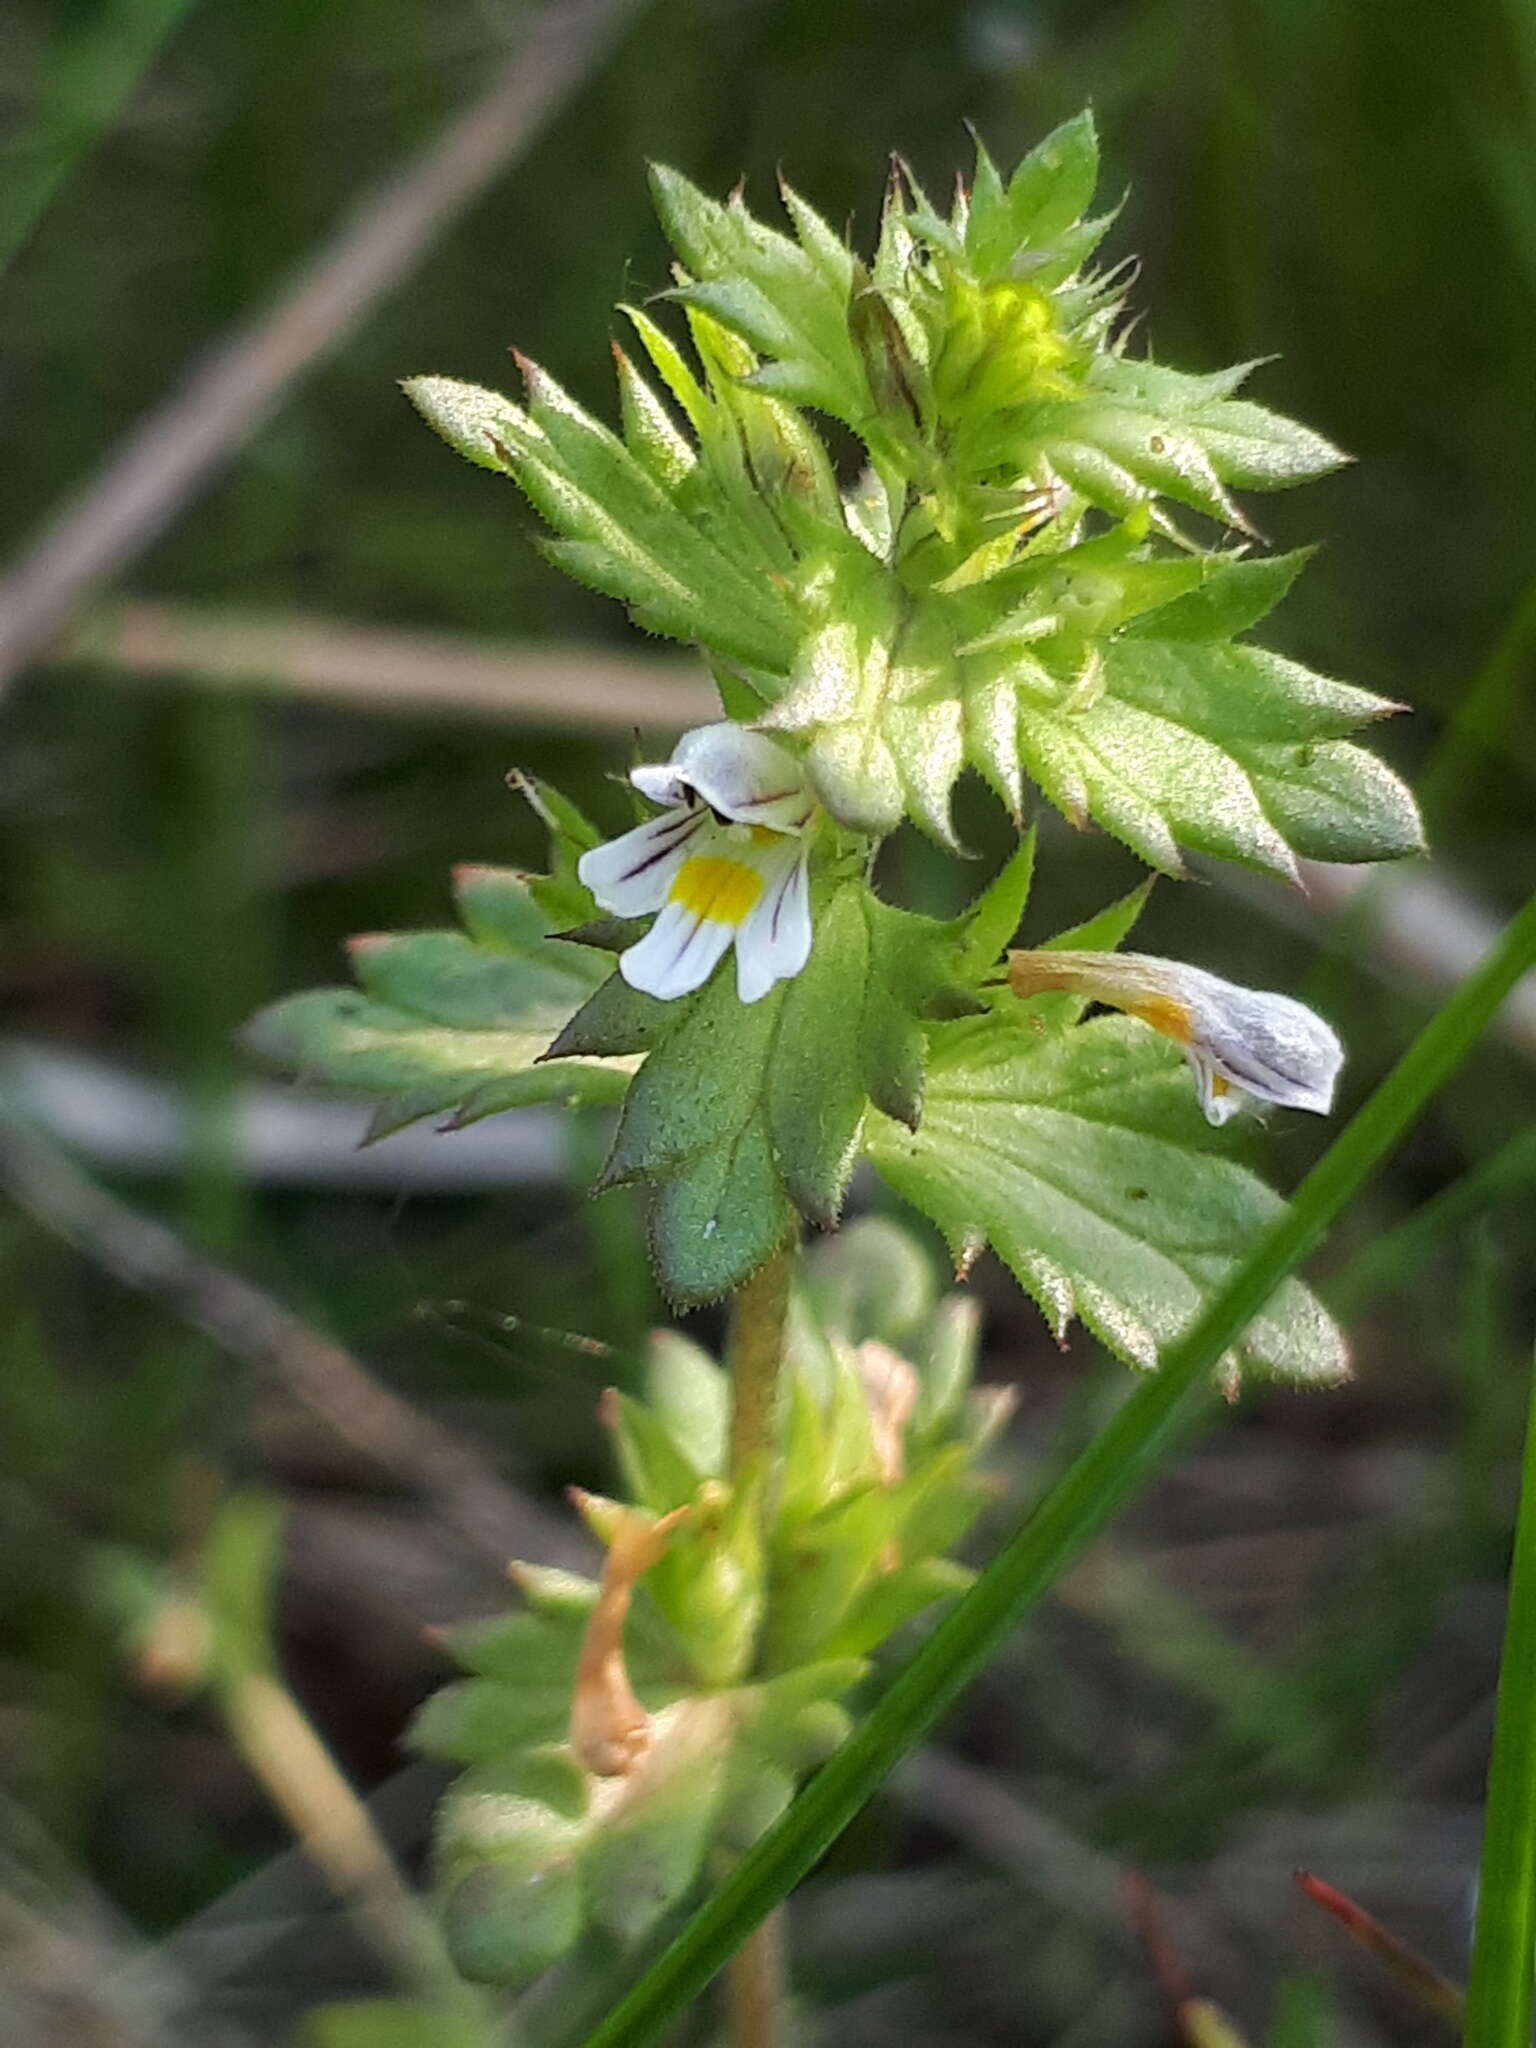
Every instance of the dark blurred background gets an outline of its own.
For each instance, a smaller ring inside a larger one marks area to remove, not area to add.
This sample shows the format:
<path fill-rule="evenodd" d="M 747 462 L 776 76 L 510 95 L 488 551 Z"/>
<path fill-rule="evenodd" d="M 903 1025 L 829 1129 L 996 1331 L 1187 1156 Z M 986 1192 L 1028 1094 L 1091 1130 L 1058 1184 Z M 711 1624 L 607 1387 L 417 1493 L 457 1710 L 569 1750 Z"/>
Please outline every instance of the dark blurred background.
<path fill-rule="evenodd" d="M 1155 891 L 1143 943 L 1315 1001 L 1350 1044 L 1347 1108 L 1360 1100 L 1536 875 L 1536 9 L 1526 0 L 1386 7 L 1341 0 L 656 0 L 525 9 L 503 0 L 268 0 L 15 0 L 0 28 L 0 595 L 0 1059 L 0 2035 L 7 2043 L 272 2042 L 325 2000 L 378 1981 L 207 1698 L 177 1682 L 197 1666 L 196 1557 L 228 1488 L 254 1483 L 286 1502 L 281 1651 L 294 1691 L 409 1862 L 432 1787 L 398 1775 L 407 1712 L 443 1674 L 422 1627 L 497 1602 L 489 1549 L 432 1491 L 333 1355 L 232 1315 L 222 1275 L 243 1273 L 496 1468 L 525 1554 L 581 1556 L 555 1505 L 562 1484 L 606 1477 L 593 1400 L 659 1313 L 625 1197 L 580 1198 L 603 1131 L 530 1112 L 455 1138 L 420 1132 L 359 1155 L 352 1109 L 254 1075 L 234 1034 L 262 1001 L 340 975 L 347 934 L 447 921 L 451 863 L 539 861 L 537 825 L 503 783 L 513 765 L 552 775 L 609 823 L 631 738 L 698 721 L 697 671 L 541 562 L 521 500 L 438 445 L 393 388 L 419 370 L 510 387 L 514 343 L 609 417 L 613 306 L 667 282 L 643 171 L 652 156 L 770 209 L 777 169 L 867 248 L 892 149 L 941 191 L 968 159 L 967 121 L 1005 165 L 1085 100 L 1096 108 L 1146 342 L 1181 367 L 1263 357 L 1253 394 L 1316 425 L 1358 458 L 1334 480 L 1255 508 L 1274 544 L 1325 543 L 1270 635 L 1286 651 L 1409 706 L 1380 743 L 1424 794 L 1432 858 L 1368 883 L 1319 872 L 1308 896 L 1224 875 Z M 1528 989 L 1315 1262 L 1317 1284 L 1357 1338 L 1356 1384 L 1314 1397 L 1259 1392 L 1116 1528 L 814 1880 L 793 1921 L 805 2041 L 1136 2048 L 1175 2039 L 1122 1893 L 1131 1866 L 1159 1885 L 1194 1982 L 1273 2048 L 1448 2038 L 1292 1892 L 1298 1863 L 1344 1886 L 1456 1976 L 1463 1968 L 1532 1315 L 1536 993 Z M 1124 1378 L 1081 1337 L 1063 1359 L 1005 1275 L 989 1269 L 989 1371 L 1024 1394 L 1001 1464 L 1019 1502 L 1104 1412 Z M 1059 928 L 1132 885 L 1136 864 L 1110 842 L 1048 827 L 1030 930 Z M 902 840 L 888 878 L 913 904 L 957 906 L 1003 855 L 1004 821 L 977 790 L 961 806 L 974 868 Z M 1328 1135 L 1284 1117 L 1250 1141 L 1255 1165 L 1291 1187 Z M 521 81 L 482 124 L 475 167 L 444 198 L 442 145 L 512 66 Z M 272 328 L 303 272 L 323 318 Z M 369 283 L 345 268 L 371 232 Z"/>

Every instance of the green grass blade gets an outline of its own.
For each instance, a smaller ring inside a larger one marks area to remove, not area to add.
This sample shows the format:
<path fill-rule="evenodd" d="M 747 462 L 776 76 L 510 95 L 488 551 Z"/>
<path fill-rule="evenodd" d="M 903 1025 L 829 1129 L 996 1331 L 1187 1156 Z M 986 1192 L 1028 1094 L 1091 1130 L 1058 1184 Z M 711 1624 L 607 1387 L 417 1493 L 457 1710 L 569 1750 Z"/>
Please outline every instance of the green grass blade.
<path fill-rule="evenodd" d="M 1278 1284 L 1302 1259 L 1467 1053 L 1517 979 L 1536 962 L 1536 901 L 1534 896 L 1485 959 L 1430 1022 L 1304 1182 L 1293 1203 L 1154 1376 L 1143 1380 L 885 1692 L 863 1724 L 707 1902 L 631 1992 L 588 2039 L 587 2048 L 644 2048 L 706 1985 L 748 1934 L 813 1867 L 902 1756 L 924 1736 L 1016 1624 L 1211 1403 L 1211 1371 Z"/>
<path fill-rule="evenodd" d="M 1523 1127 L 1396 1224 L 1379 1232 L 1352 1260 L 1344 1272 L 1332 1275 L 1324 1291 L 1328 1305 L 1337 1318 L 1352 1316 L 1371 1303 L 1383 1290 L 1402 1285 L 1434 1253 L 1497 1201 L 1523 1193 L 1536 1184 L 1536 1127 Z"/>
<path fill-rule="evenodd" d="M 1489 1771 L 1479 1901 L 1463 2048 L 1530 2048 L 1534 1966 L 1536 1962 L 1536 1376 L 1533 1372 L 1492 1758 Z"/>
<path fill-rule="evenodd" d="M 42 84 L 29 126 L 8 143 L 0 189 L 0 272 L 10 263 L 74 165 L 108 129 L 193 0 L 117 0 L 92 11 L 81 24 L 61 33 L 47 57 Z"/>

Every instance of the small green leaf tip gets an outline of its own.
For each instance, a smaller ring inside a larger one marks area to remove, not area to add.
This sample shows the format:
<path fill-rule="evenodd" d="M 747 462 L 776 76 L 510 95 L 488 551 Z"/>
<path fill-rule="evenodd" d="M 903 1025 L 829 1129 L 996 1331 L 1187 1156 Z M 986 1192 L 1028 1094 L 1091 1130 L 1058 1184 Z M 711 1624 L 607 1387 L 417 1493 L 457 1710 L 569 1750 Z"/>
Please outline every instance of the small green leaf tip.
<path fill-rule="evenodd" d="M 425 375 L 403 380 L 401 390 L 424 419 L 452 449 L 480 467 L 512 473 L 506 450 L 519 418 L 517 408 L 500 393 L 443 376 Z"/>

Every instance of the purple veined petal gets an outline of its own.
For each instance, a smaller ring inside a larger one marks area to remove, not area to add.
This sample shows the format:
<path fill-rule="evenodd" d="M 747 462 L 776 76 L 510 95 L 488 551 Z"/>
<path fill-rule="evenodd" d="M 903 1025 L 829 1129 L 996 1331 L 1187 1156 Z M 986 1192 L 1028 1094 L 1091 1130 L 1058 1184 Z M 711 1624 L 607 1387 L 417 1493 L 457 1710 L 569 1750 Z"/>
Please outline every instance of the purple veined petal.
<path fill-rule="evenodd" d="M 619 972 L 630 986 L 663 1000 L 673 1000 L 702 987 L 732 942 L 737 928 L 727 923 L 704 918 L 685 904 L 670 901 L 661 911 L 650 931 L 620 957 Z"/>
<path fill-rule="evenodd" d="M 1248 989 L 1185 963 L 1142 955 L 1045 950 L 1010 954 L 1010 978 L 1016 993 L 1024 995 L 1060 987 L 1122 1009 L 1173 1039 L 1184 1049 L 1195 1072 L 1202 1107 L 1213 1125 L 1227 1122 L 1247 1097 L 1320 1114 L 1329 1114 L 1345 1052 L 1330 1026 L 1302 1003 L 1281 993 Z"/>
<path fill-rule="evenodd" d="M 1192 1041 L 1212 1069 L 1234 1088 L 1277 1105 L 1328 1115 L 1345 1055 L 1334 1031 L 1308 1007 L 1280 993 L 1247 990 L 1202 974 L 1191 992 Z"/>
<path fill-rule="evenodd" d="M 802 847 L 786 839 L 782 850 L 764 847 L 756 864 L 765 881 L 763 895 L 743 922 L 736 939 L 738 996 L 744 1005 L 763 999 L 778 982 L 799 975 L 809 958 L 813 937 L 808 884 L 808 859 Z"/>
<path fill-rule="evenodd" d="M 719 723 L 685 732 L 674 751 L 670 767 L 674 774 L 721 818 L 787 833 L 801 832 L 815 811 L 815 800 L 800 762 L 792 753 L 762 733 L 729 723 Z"/>
<path fill-rule="evenodd" d="M 695 807 L 671 810 L 583 854 L 577 864 L 577 876 L 592 893 L 601 908 L 619 917 L 636 917 L 660 910 L 667 900 L 669 888 L 695 835 L 704 828 L 716 829 L 706 809 Z"/>

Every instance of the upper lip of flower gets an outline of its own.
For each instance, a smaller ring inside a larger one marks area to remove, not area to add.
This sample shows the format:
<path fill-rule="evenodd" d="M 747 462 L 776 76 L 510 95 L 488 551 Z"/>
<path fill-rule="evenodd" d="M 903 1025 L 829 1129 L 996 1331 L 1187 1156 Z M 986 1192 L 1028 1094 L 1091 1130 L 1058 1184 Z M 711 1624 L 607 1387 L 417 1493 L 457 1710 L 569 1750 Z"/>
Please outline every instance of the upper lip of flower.
<path fill-rule="evenodd" d="M 1195 1072 L 1202 1106 L 1211 1123 L 1222 1124 L 1237 1110 L 1243 1095 L 1324 1115 L 1330 1111 L 1344 1051 L 1332 1029 L 1305 1005 L 1283 994 L 1248 989 L 1189 965 L 1145 955 L 1044 950 L 1009 954 L 1010 981 L 1016 993 L 1026 995 L 1049 989 L 1066 989 L 1133 1014 L 1182 1046 Z"/>
<path fill-rule="evenodd" d="M 747 728 L 723 723 L 690 730 L 680 738 L 668 763 L 640 765 L 631 771 L 630 782 L 651 800 L 667 808 L 677 808 L 696 798 L 721 822 L 761 826 L 772 831 L 793 834 L 803 832 L 815 811 L 815 799 L 797 760 L 777 742 Z"/>
<path fill-rule="evenodd" d="M 650 931 L 620 957 L 620 971 L 632 986 L 667 1000 L 701 987 L 732 942 L 736 945 L 738 995 L 749 1004 L 804 967 L 811 945 L 806 830 L 815 813 L 815 801 L 796 758 L 768 736 L 726 722 L 685 733 L 668 763 L 639 766 L 630 773 L 634 786 L 664 808 L 660 815 L 581 856 L 577 873 L 603 908 L 623 917 L 659 913 Z"/>

